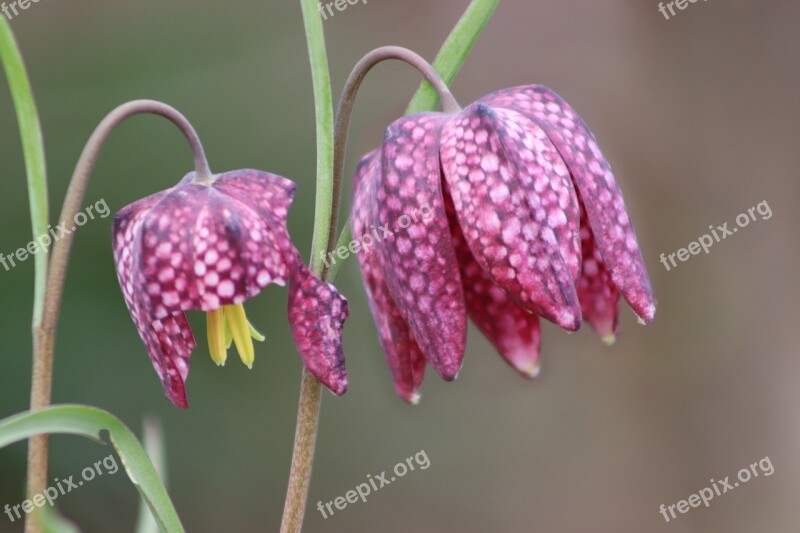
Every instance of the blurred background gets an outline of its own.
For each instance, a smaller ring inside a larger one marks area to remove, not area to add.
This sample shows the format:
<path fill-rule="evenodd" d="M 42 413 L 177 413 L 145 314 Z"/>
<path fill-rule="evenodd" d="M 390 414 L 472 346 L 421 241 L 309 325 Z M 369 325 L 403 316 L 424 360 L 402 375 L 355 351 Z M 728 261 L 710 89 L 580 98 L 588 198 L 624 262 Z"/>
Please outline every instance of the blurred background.
<path fill-rule="evenodd" d="M 345 340 L 351 390 L 341 399 L 325 393 L 306 532 L 580 531 L 797 532 L 800 449 L 797 282 L 800 106 L 797 101 L 800 3 L 785 1 L 699 1 L 666 21 L 654 0 L 558 1 L 505 0 L 501 5 L 452 88 L 463 105 L 495 89 L 536 82 L 555 88 L 584 116 L 612 164 L 629 206 L 660 305 L 655 324 L 642 328 L 625 305 L 618 344 L 610 350 L 587 327 L 572 336 L 545 324 L 542 375 L 531 383 L 516 376 L 475 329 L 470 330 L 465 365 L 457 383 L 444 383 L 429 371 L 420 405 L 413 408 L 395 397 L 354 260 L 348 262 L 337 283 L 352 305 Z M 157 98 L 175 106 L 190 118 L 202 137 L 214 170 L 254 167 L 289 176 L 300 185 L 288 227 L 304 255 L 310 247 L 315 172 L 313 99 L 298 2 L 180 0 L 124 2 L 74 1 L 37 3 L 12 21 L 29 69 L 45 132 L 50 179 L 51 220 L 56 221 L 69 176 L 86 139 L 105 113 L 130 98 Z M 56 354 L 54 401 L 87 404 L 110 410 L 140 434 L 143 417 L 154 414 L 165 426 L 171 495 L 188 531 L 276 531 L 280 522 L 292 444 L 301 367 L 285 318 L 286 290 L 272 287 L 247 305 L 250 318 L 267 336 L 251 372 L 234 359 L 221 370 L 207 356 L 204 317 L 192 315 L 198 342 L 188 386 L 191 409 L 180 413 L 166 399 L 122 300 L 112 264 L 109 216 L 79 229 L 66 288 Z M 370 49 L 385 44 L 405 45 L 432 59 L 468 1 L 371 0 L 350 6 L 325 22 L 335 97 L 353 64 Z M 175 127 L 158 117 L 135 117 L 116 132 L 101 155 L 85 203 L 105 200 L 113 213 L 138 198 L 173 185 L 191 168 L 190 154 Z M 33 261 L 8 271 L 0 270 L 2 354 L 0 418 L 28 408 Z M 347 168 L 381 141 L 383 129 L 402 112 L 420 79 L 414 70 L 399 63 L 386 63 L 371 72 L 356 103 Z M 6 80 L 0 82 L 0 158 L 3 181 L 0 203 L 0 251 L 8 255 L 31 240 L 23 159 Z M 132 531 L 139 497 L 121 470 L 58 499 L 58 508 L 87 532 Z M 773 462 L 775 475 L 758 478 L 666 524 L 658 507 L 676 502 L 766 456 Z M 658 262 L 660 253 L 672 253 L 763 200 L 774 213 L 669 272 Z M 315 508 L 424 449 L 431 464 L 325 520 Z M 51 441 L 51 477 L 64 478 L 107 456 L 111 449 L 74 437 L 56 436 Z M 0 506 L 23 500 L 25 444 L 0 450 Z M 1 515 L 0 531 L 23 531 Z"/>

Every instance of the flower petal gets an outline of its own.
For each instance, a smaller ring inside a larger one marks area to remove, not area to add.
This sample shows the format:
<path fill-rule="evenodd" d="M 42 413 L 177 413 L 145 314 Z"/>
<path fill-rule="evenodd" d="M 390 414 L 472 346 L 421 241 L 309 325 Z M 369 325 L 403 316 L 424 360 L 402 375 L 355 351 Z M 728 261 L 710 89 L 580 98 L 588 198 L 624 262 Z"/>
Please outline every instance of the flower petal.
<path fill-rule="evenodd" d="M 213 184 L 217 189 L 251 207 L 266 223 L 268 230 L 264 236 L 274 254 L 269 258 L 274 268 L 284 264 L 289 277 L 289 319 L 298 352 L 309 371 L 335 394 L 340 395 L 345 393 L 348 385 L 341 336 L 343 325 L 349 313 L 347 301 L 334 286 L 319 279 L 306 267 L 299 253 L 292 243 L 286 227 L 286 220 L 295 186 L 289 181 L 276 175 L 255 171 L 241 171 L 222 176 Z M 271 280 L 276 280 L 277 268 L 266 271 Z"/>
<path fill-rule="evenodd" d="M 441 172 L 439 157 L 439 133 L 448 116 L 436 113 L 421 113 L 397 120 L 387 129 L 381 152 L 381 168 L 370 212 L 369 223 L 382 231 L 376 243 L 377 260 L 392 298 L 429 363 L 445 381 L 455 379 L 461 367 L 466 343 L 466 312 L 462 285 L 443 202 Z"/>
<path fill-rule="evenodd" d="M 583 255 L 583 267 L 581 277 L 578 283 L 578 294 L 581 304 L 584 319 L 590 323 L 607 344 L 613 344 L 618 330 L 619 306 L 619 292 L 616 286 L 612 283 L 610 274 L 606 268 L 588 223 L 583 205 L 581 208 L 581 236 Z"/>
<path fill-rule="evenodd" d="M 383 349 L 392 377 L 397 394 L 408 402 L 417 403 L 419 396 L 418 390 L 423 380 L 426 362 L 420 348 L 410 333 L 408 326 L 391 297 L 382 272 L 378 264 L 375 247 L 365 247 L 358 255 L 359 262 L 370 307 L 379 335 L 379 341 Z M 376 182 L 380 179 L 380 152 L 376 150 L 364 157 L 359 163 L 354 180 L 355 191 L 351 219 L 351 224 L 354 235 L 366 235 L 368 231 L 371 200 L 375 195 Z"/>
<path fill-rule="evenodd" d="M 446 198 L 446 203 L 463 282 L 467 309 L 470 317 L 508 363 L 523 376 L 530 378 L 538 376 L 540 368 L 540 326 L 538 316 L 517 305 L 485 272 L 472 255 L 456 219 L 455 211 L 450 198 Z"/>
<path fill-rule="evenodd" d="M 480 100 L 484 103 L 518 111 L 538 123 L 545 131 L 562 156 L 571 173 L 580 197 L 583 201 L 598 249 L 614 283 L 643 322 L 648 323 L 654 318 L 655 304 L 650 283 L 634 231 L 629 219 L 622 196 L 607 161 L 600 150 L 594 136 L 580 117 L 561 97 L 547 87 L 533 85 L 500 90 Z"/>
<path fill-rule="evenodd" d="M 464 236 L 475 258 L 492 279 L 519 304 L 569 330 L 580 328 L 580 309 L 574 283 L 576 275 L 575 264 L 568 266 L 564 256 L 575 253 L 577 235 L 571 233 L 570 220 L 579 216 L 569 184 L 565 180 L 566 169 L 560 163 L 542 130 L 526 126 L 517 116 L 474 103 L 451 120 L 443 130 L 441 155 L 444 172 Z"/>
<path fill-rule="evenodd" d="M 289 291 L 288 310 L 290 324 L 297 348 L 305 365 L 312 374 L 336 395 L 343 395 L 348 387 L 341 333 L 349 312 L 347 301 L 331 284 L 321 281 L 308 270 L 297 253 L 295 265 L 292 269 Z"/>
<path fill-rule="evenodd" d="M 162 383 L 168 398 L 179 408 L 188 408 L 188 403 L 185 390 L 185 381 L 188 375 L 190 355 L 195 346 L 195 341 L 189 325 L 183 312 L 174 312 L 154 321 L 147 309 L 144 292 L 137 282 L 137 268 L 133 266 L 138 259 L 136 252 L 139 230 L 150 208 L 162 198 L 165 193 L 158 193 L 126 207 L 116 215 L 113 227 L 113 248 L 118 277 L 125 301 L 138 332 L 146 347 L 152 363 Z"/>

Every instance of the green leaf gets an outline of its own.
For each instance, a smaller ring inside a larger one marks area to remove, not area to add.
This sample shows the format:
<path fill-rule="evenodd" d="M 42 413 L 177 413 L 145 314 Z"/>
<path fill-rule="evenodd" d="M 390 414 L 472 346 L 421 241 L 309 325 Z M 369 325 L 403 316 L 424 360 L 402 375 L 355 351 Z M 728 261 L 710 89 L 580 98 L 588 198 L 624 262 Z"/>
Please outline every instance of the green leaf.
<path fill-rule="evenodd" d="M 444 43 L 433 64 L 434 69 L 441 75 L 446 84 L 450 85 L 468 56 L 481 33 L 499 4 L 501 0 L 473 0 Z M 420 86 L 407 109 L 406 114 L 418 112 L 435 110 L 439 101 L 439 97 L 432 85 L 425 80 Z"/>
<path fill-rule="evenodd" d="M 158 419 L 152 417 L 148 417 L 144 419 L 142 439 L 145 451 L 150 458 L 165 487 L 167 486 L 166 451 L 166 444 L 163 436 L 163 432 Z M 150 511 L 144 498 L 142 498 L 139 509 L 137 523 L 135 530 L 136 533 L 159 533 L 159 528 L 154 516 Z"/>
<path fill-rule="evenodd" d="M 146 502 L 162 530 L 168 533 L 184 532 L 183 527 L 159 475 L 135 435 L 118 419 L 106 411 L 87 406 L 77 405 L 63 405 L 50 407 L 33 412 L 24 412 L 0 421 L 0 449 L 39 434 L 71 434 L 89 438 L 104 444 L 102 433 L 107 430 L 111 442 L 119 455 L 128 476 Z"/>
<path fill-rule="evenodd" d="M 4 17 L 0 17 L 0 58 L 7 77 L 18 120 L 24 155 L 29 194 L 33 241 L 48 232 L 48 201 L 46 168 L 43 138 L 37 110 L 24 64 L 17 44 L 8 22 Z M 47 254 L 40 252 L 35 255 L 35 281 L 33 315 L 34 326 L 41 322 L 47 275 Z"/>
<path fill-rule="evenodd" d="M 80 529 L 73 523 L 62 515 L 53 507 L 46 506 L 42 508 L 42 528 L 45 533 L 81 533 Z"/>
<path fill-rule="evenodd" d="M 317 164 L 317 174 L 315 212 L 312 247 L 311 270 L 318 275 L 322 272 L 323 265 L 320 252 L 326 250 L 329 231 L 329 223 L 331 215 L 333 198 L 333 130 L 334 118 L 330 78 L 322 19 L 319 13 L 317 0 L 301 0 L 301 5 L 307 42 L 313 84 L 316 120 Z"/>

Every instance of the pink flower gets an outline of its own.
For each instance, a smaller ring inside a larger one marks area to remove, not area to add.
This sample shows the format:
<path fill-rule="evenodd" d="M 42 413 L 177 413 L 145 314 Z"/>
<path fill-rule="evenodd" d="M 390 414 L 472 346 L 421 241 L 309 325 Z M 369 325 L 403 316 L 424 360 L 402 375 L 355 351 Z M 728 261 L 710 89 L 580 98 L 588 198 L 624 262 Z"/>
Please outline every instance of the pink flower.
<path fill-rule="evenodd" d="M 341 343 L 341 331 L 348 314 L 347 302 L 332 285 L 320 281 L 306 268 L 288 234 L 286 220 L 296 185 L 283 177 L 255 170 L 236 170 L 202 180 L 191 172 L 175 187 L 149 196 L 125 207 L 115 217 L 113 232 L 114 257 L 119 281 L 129 310 L 169 399 L 180 408 L 188 407 L 185 390 L 190 355 L 196 343 L 184 312 L 197 309 L 207 313 L 209 347 L 213 360 L 220 365 L 225 363 L 227 350 L 233 340 L 244 364 L 252 368 L 254 356 L 252 338 L 264 339 L 247 321 L 242 304 L 270 284 L 289 285 L 289 319 L 299 352 L 307 368 L 335 394 L 343 394 L 348 386 Z"/>
<path fill-rule="evenodd" d="M 370 304 L 398 394 L 408 401 L 416 402 L 427 362 L 447 381 L 455 378 L 461 367 L 465 345 L 467 313 L 512 367 L 527 377 L 539 374 L 540 316 L 574 332 L 585 318 L 607 342 L 613 341 L 618 325 L 618 300 L 621 293 L 645 324 L 654 318 L 655 304 L 645 266 L 620 192 L 609 167 L 589 129 L 567 103 L 548 88 L 533 85 L 502 90 L 482 98 L 455 115 L 421 113 L 398 119 L 387 130 L 382 147 L 362 158 L 357 171 L 352 225 L 355 236 L 397 221 L 425 204 L 435 213 L 430 221 L 397 231 L 391 238 L 378 240 L 359 257 Z"/>

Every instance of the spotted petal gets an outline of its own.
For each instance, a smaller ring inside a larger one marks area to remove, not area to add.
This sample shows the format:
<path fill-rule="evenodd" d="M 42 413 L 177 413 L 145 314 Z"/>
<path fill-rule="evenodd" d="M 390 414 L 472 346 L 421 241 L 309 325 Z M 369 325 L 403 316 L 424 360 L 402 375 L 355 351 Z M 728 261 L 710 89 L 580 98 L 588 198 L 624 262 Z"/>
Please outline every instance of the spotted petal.
<path fill-rule="evenodd" d="M 358 258 L 371 311 L 378 330 L 380 344 L 383 349 L 397 394 L 407 401 L 415 404 L 419 398 L 418 391 L 424 376 L 426 361 L 419 346 L 414 339 L 406 322 L 392 299 L 383 274 L 377 260 L 377 254 L 374 245 L 363 247 Z M 380 178 L 380 151 L 374 151 L 363 158 L 357 168 L 354 183 L 355 190 L 351 223 L 353 234 L 359 236 L 369 235 L 369 214 L 377 183 Z"/>
<path fill-rule="evenodd" d="M 651 322 L 655 313 L 655 304 L 650 283 L 633 228 L 628 216 L 622 196 L 607 161 L 600 150 L 594 136 L 576 112 L 556 93 L 544 86 L 531 85 L 497 91 L 480 100 L 485 104 L 518 111 L 539 124 L 545 131 L 565 161 L 574 181 L 579 195 L 584 204 L 592 232 L 604 264 L 610 273 L 612 281 L 643 322 Z"/>
<path fill-rule="evenodd" d="M 187 407 L 184 382 L 188 374 L 188 360 L 195 343 L 182 312 L 189 310 L 214 311 L 224 305 L 240 304 L 271 283 L 283 284 L 289 279 L 293 331 L 302 357 L 312 371 L 336 393 L 344 392 L 346 384 L 339 332 L 347 313 L 346 301 L 330 286 L 313 277 L 303 264 L 289 238 L 286 228 L 286 217 L 295 187 L 293 183 L 279 176 L 254 170 L 240 170 L 221 174 L 209 182 L 198 182 L 191 172 L 177 186 L 126 207 L 116 216 L 114 229 L 115 255 L 119 279 L 131 314 L 170 399 L 180 407 Z"/>
<path fill-rule="evenodd" d="M 269 230 L 266 237 L 277 265 L 282 263 L 289 277 L 289 321 L 298 351 L 309 371 L 335 394 L 340 395 L 345 393 L 348 387 L 341 333 L 349 312 L 347 301 L 331 284 L 324 282 L 311 273 L 304 263 L 299 253 L 292 243 L 286 228 L 286 218 L 294 187 L 288 180 L 271 174 L 254 176 L 227 173 L 214 183 L 217 188 L 250 207 L 264 220 Z"/>
<path fill-rule="evenodd" d="M 579 214 L 566 169 L 542 131 L 520 117 L 479 104 L 473 104 L 451 120 L 443 129 L 441 155 L 441 162 L 462 230 L 474 257 L 494 282 L 519 304 L 569 330 L 579 329 L 581 314 L 574 283 L 577 273 L 577 226 Z"/>
<path fill-rule="evenodd" d="M 188 373 L 190 355 L 196 344 L 193 335 L 183 312 L 179 310 L 160 319 L 154 319 L 147 309 L 147 302 L 143 291 L 134 282 L 137 270 L 133 265 L 138 255 L 134 252 L 141 244 L 139 230 L 148 212 L 166 193 L 162 192 L 148 197 L 128 206 L 119 212 L 115 218 L 113 230 L 113 245 L 117 274 L 126 304 L 140 336 L 146 347 L 156 372 L 161 380 L 167 396 L 179 408 L 188 408 L 184 383 Z"/>
<path fill-rule="evenodd" d="M 475 259 L 465 240 L 457 219 L 451 199 L 446 195 L 445 200 L 464 287 L 466 307 L 471 319 L 508 363 L 523 376 L 531 378 L 538 375 L 540 368 L 540 326 L 538 316 L 517 305 L 485 272 Z"/>
<path fill-rule="evenodd" d="M 392 298 L 429 363 L 445 381 L 455 379 L 461 367 L 466 341 L 466 313 L 462 286 L 443 203 L 441 173 L 439 159 L 439 136 L 442 125 L 449 119 L 445 114 L 421 113 L 396 120 L 386 131 L 381 154 L 381 170 L 370 214 L 370 224 L 378 228 L 388 228 L 391 236 L 381 231 L 381 237 L 376 243 L 377 260 Z"/>
<path fill-rule="evenodd" d="M 607 344 L 612 344 L 615 340 L 618 328 L 619 310 L 619 291 L 611 280 L 611 276 L 604 264 L 590 227 L 586 218 L 585 210 L 581 207 L 581 237 L 583 256 L 583 267 L 581 277 L 578 283 L 578 293 L 581 304 L 584 319 L 590 323 Z"/>

